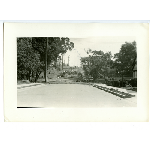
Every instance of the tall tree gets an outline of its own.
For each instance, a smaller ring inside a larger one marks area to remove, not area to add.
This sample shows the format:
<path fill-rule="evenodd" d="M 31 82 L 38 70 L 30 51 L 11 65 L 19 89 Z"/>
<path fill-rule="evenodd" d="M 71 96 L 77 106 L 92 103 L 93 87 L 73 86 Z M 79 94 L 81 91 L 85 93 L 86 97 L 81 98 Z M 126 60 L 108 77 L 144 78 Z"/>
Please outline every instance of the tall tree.
<path fill-rule="evenodd" d="M 40 54 L 41 58 L 41 61 L 44 61 L 45 59 L 45 49 L 47 48 L 47 56 L 47 60 L 48 66 L 52 61 L 56 61 L 60 53 L 61 54 L 66 53 L 68 49 L 69 50 L 72 50 L 74 47 L 74 43 L 70 42 L 69 38 L 50 37 L 46 38 L 44 37 L 36 37 L 31 39 L 33 39 L 33 48 L 37 50 Z M 48 38 L 48 48 L 47 46 L 46 48 L 47 40 Z"/>
<path fill-rule="evenodd" d="M 137 54 L 136 51 L 137 47 L 136 49 L 136 43 L 135 41 L 131 43 L 127 42 L 125 42 L 125 43 L 124 45 L 123 43 L 118 54 L 117 52 L 114 56 L 115 61 L 114 62 L 114 66 L 117 70 L 117 72 L 121 77 L 122 75 L 122 85 L 123 83 L 123 77 L 124 75 L 129 76 L 133 75 L 132 74 L 132 65 Z"/>
<path fill-rule="evenodd" d="M 33 75 L 34 71 L 36 75 L 36 81 L 41 72 L 44 71 L 45 65 L 47 63 L 49 66 L 52 61 L 57 61 L 57 59 L 59 56 L 59 54 L 63 54 L 67 52 L 67 50 L 72 50 L 74 47 L 74 43 L 70 42 L 70 39 L 65 37 L 60 38 L 60 37 L 35 37 L 31 38 L 18 38 L 17 41 L 17 56 L 18 76 L 20 78 L 25 78 L 22 76 L 26 76 L 26 74 L 32 74 L 30 73 L 31 71 Z M 45 58 L 45 55 L 47 56 L 47 59 L 46 61 Z M 35 76 L 34 74 L 33 76 Z M 46 54 L 47 53 L 47 55 Z"/>
<path fill-rule="evenodd" d="M 32 76 L 33 77 L 37 76 L 35 77 L 39 76 L 37 75 L 40 70 L 41 72 L 40 68 L 44 65 L 42 64 L 44 63 L 40 62 L 40 54 L 32 48 L 32 38 L 17 38 L 17 78 L 20 79 L 26 79 L 30 80 Z"/>
<path fill-rule="evenodd" d="M 137 54 L 136 53 L 136 43 L 135 41 L 131 43 L 127 42 L 125 42 L 125 43 L 124 45 L 123 43 L 118 54 L 117 52 L 114 56 L 115 61 L 114 62 L 114 66 L 116 67 L 117 71 L 120 75 L 131 75 L 132 73 L 132 65 L 135 58 Z"/>
<path fill-rule="evenodd" d="M 90 57 L 87 57 L 81 58 L 81 62 L 84 64 L 84 68 L 83 68 L 85 72 L 86 75 L 91 75 L 95 81 L 98 77 L 103 76 L 105 79 L 105 76 L 109 75 L 108 74 L 108 68 L 111 64 L 111 60 L 112 62 L 111 58 L 112 58 L 111 52 L 104 53 L 104 52 L 100 50 L 101 51 L 98 51 L 94 50 L 96 51 L 91 51 L 91 54 L 93 54 L 88 56 Z"/>
<path fill-rule="evenodd" d="M 110 67 L 112 63 L 112 56 L 111 52 L 108 52 L 104 53 L 104 52 L 100 50 L 101 51 L 93 51 L 93 59 L 95 63 L 93 63 L 97 65 L 96 66 L 98 73 L 99 74 L 103 76 L 105 79 L 105 76 L 108 76 L 108 70 Z"/>

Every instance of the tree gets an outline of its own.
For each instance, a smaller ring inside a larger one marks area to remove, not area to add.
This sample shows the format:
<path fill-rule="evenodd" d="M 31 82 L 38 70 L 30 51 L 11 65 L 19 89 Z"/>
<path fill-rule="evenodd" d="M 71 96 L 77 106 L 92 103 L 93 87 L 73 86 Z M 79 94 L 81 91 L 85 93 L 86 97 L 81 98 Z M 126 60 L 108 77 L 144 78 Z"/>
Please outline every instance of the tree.
<path fill-rule="evenodd" d="M 87 78 L 89 77 L 90 73 L 90 58 L 88 57 L 81 57 L 81 62 L 83 66 L 84 74 Z"/>
<path fill-rule="evenodd" d="M 92 76 L 94 81 L 99 77 L 103 76 L 105 79 L 105 76 L 108 76 L 108 67 L 110 67 L 112 61 L 111 59 L 112 57 L 111 52 L 108 52 L 104 53 L 104 52 L 100 50 L 101 51 L 96 51 L 97 50 L 93 51 L 90 51 L 91 53 L 92 54 L 88 56 L 90 57 L 87 57 L 81 58 L 81 62 L 83 63 L 83 68 L 86 76 L 87 74 L 88 76 L 90 75 Z"/>
<path fill-rule="evenodd" d="M 39 76 L 39 72 L 41 71 L 41 67 L 43 66 L 43 63 L 39 61 L 41 60 L 39 58 L 40 54 L 32 48 L 32 38 L 18 38 L 17 41 L 17 78 L 20 79 L 26 79 L 31 80 L 31 78 L 35 78 L 35 81 L 38 76 Z"/>
<path fill-rule="evenodd" d="M 135 58 L 137 54 L 136 53 L 136 43 L 135 41 L 131 43 L 127 42 L 125 42 L 125 43 L 124 45 L 123 43 L 118 54 L 117 52 L 114 56 L 115 61 L 114 62 L 114 66 L 116 67 L 117 71 L 118 74 L 122 76 L 122 82 L 123 80 L 123 75 L 125 75 L 130 76 L 132 73 L 132 65 Z"/>
<path fill-rule="evenodd" d="M 49 38 L 41 37 L 36 37 L 31 39 L 33 39 L 33 48 L 39 52 L 41 57 L 41 61 L 44 61 L 45 59 L 45 50 L 47 47 L 47 64 L 49 65 L 52 61 L 56 61 L 59 55 L 59 54 L 63 54 L 67 52 L 67 50 L 72 50 L 74 47 L 74 43 L 69 41 L 71 40 L 68 38 L 61 37 L 63 38 L 57 37 L 47 37 Z M 48 46 L 46 45 L 47 43 L 47 39 L 48 41 Z"/>
<path fill-rule="evenodd" d="M 101 51 L 95 51 L 91 52 L 93 53 L 93 57 L 92 55 L 94 62 L 95 66 L 96 64 L 96 68 L 97 70 L 99 75 L 103 76 L 105 80 L 106 75 L 107 77 L 109 72 L 108 71 L 108 70 L 111 66 L 112 62 L 112 56 L 111 52 L 108 52 L 104 53 L 104 52 L 100 50 Z"/>
<path fill-rule="evenodd" d="M 34 37 L 30 38 L 18 38 L 17 41 L 17 64 L 18 68 L 17 69 L 18 79 L 22 79 L 25 78 L 29 79 L 29 77 L 32 73 L 32 77 L 35 76 L 35 81 L 37 80 L 41 72 L 45 70 L 46 62 L 49 66 L 53 60 L 54 61 L 56 62 L 58 57 L 59 57 L 59 54 L 63 54 L 67 52 L 67 50 L 72 50 L 74 47 L 74 43 L 70 42 L 70 39 L 66 37 L 67 38 L 61 37 L 63 38 L 57 37 Z M 45 56 L 47 56 L 47 59 L 45 59 Z"/>
<path fill-rule="evenodd" d="M 47 63 L 47 65 L 50 65 L 52 61 L 56 62 L 58 57 L 59 57 L 59 54 L 63 54 L 67 52 L 67 50 L 72 50 L 74 47 L 74 43 L 69 41 L 71 40 L 70 39 L 66 37 L 67 38 L 61 37 L 63 38 L 57 37 L 47 37 L 49 38 L 41 37 L 36 38 L 38 37 L 34 38 L 33 39 L 33 47 L 40 52 L 41 57 L 41 61 L 45 61 L 45 54 L 47 57 L 47 61 L 46 60 L 45 65 L 46 65 L 46 61 Z M 45 79 L 46 77 L 46 69 L 44 73 L 45 75 Z M 47 54 L 44 53 L 48 52 L 47 53 Z"/>

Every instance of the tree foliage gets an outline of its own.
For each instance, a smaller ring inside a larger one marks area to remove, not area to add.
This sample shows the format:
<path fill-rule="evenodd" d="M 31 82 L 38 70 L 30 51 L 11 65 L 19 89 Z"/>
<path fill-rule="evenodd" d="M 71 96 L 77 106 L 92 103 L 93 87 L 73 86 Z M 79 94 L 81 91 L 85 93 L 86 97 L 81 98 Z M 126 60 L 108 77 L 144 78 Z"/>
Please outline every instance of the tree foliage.
<path fill-rule="evenodd" d="M 81 62 L 83 65 L 84 72 L 87 77 L 90 76 L 92 76 L 94 80 L 95 80 L 100 77 L 104 77 L 103 78 L 111 76 L 116 74 L 117 73 L 120 75 L 124 74 L 125 75 L 132 76 L 132 69 L 134 60 L 136 56 L 136 43 L 135 41 L 131 43 L 127 42 L 121 46 L 119 53 L 114 54 L 114 58 L 111 53 L 112 52 L 108 52 L 104 53 L 103 51 L 96 51 L 98 50 L 92 51 L 90 48 L 87 52 L 89 55 L 89 57 L 85 57 L 81 58 Z"/>
<path fill-rule="evenodd" d="M 20 79 L 30 79 L 31 76 L 37 76 L 44 64 L 40 61 L 40 54 L 36 51 L 33 49 L 32 44 L 32 39 L 30 38 L 18 38 L 17 41 L 17 78 Z"/>
<path fill-rule="evenodd" d="M 88 56 L 90 57 L 85 57 L 81 58 L 81 63 L 82 61 L 84 71 L 86 76 L 90 76 L 89 75 L 93 77 L 93 78 L 95 81 L 98 77 L 103 76 L 105 77 L 106 76 L 108 72 L 108 68 L 111 64 L 111 60 L 112 62 L 111 58 L 112 58 L 111 52 L 108 52 L 104 53 L 104 52 L 100 50 L 101 51 L 98 51 L 94 50 L 96 51 L 91 51 L 91 54 L 93 54 Z"/>
<path fill-rule="evenodd" d="M 67 52 L 67 50 L 72 50 L 74 47 L 74 43 L 70 42 L 70 39 L 68 38 L 61 37 L 63 38 L 55 37 L 47 37 L 49 38 L 43 37 L 36 37 L 31 39 L 33 39 L 33 48 L 39 52 L 41 57 L 41 61 L 44 61 L 45 59 L 45 50 L 47 47 L 47 60 L 48 66 L 52 61 L 56 61 L 57 57 L 58 59 L 59 54 L 63 54 Z M 48 41 L 48 48 L 47 45 L 47 39 Z"/>
<path fill-rule="evenodd" d="M 118 73 L 122 75 L 122 74 L 127 75 L 131 75 L 132 73 L 132 69 L 134 60 L 136 57 L 136 43 L 135 41 L 131 43 L 127 42 L 125 42 L 125 43 L 124 45 L 123 43 L 118 54 L 117 52 L 114 56 L 115 61 L 114 62 L 114 67 L 116 67 Z"/>
<path fill-rule="evenodd" d="M 35 78 L 35 82 L 37 80 L 41 72 L 44 71 L 45 61 L 45 51 L 47 48 L 47 63 L 49 66 L 52 61 L 56 61 L 60 54 L 63 54 L 67 52 L 67 50 L 72 50 L 74 47 L 74 43 L 70 42 L 70 40 L 71 39 L 62 37 L 63 38 L 57 37 L 34 37 L 30 38 L 29 37 L 25 38 L 17 38 L 17 75 L 18 79 L 26 79 Z"/>

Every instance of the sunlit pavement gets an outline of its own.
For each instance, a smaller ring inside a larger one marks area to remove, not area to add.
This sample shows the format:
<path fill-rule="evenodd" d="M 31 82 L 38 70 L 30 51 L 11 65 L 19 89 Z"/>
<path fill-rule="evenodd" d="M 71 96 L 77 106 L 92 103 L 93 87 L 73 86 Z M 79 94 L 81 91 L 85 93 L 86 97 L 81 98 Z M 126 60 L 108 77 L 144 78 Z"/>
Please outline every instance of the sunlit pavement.
<path fill-rule="evenodd" d="M 76 84 L 47 84 L 43 86 L 28 87 L 23 89 L 18 89 L 17 96 L 17 107 L 45 107 L 54 108 L 59 107 L 78 108 L 84 108 L 113 107 L 136 107 L 137 105 L 137 97 L 128 98 L 124 99 L 96 88 L 90 85 Z"/>

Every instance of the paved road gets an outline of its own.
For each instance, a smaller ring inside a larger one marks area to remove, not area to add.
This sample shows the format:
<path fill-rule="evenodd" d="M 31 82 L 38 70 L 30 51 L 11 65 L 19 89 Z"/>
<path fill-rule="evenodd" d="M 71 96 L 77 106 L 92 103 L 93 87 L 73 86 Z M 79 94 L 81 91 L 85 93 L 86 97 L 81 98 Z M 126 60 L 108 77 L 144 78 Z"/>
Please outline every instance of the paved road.
<path fill-rule="evenodd" d="M 17 107 L 48 107 L 52 108 L 57 107 L 61 107 L 80 108 L 84 108 L 113 107 L 135 107 L 137 106 L 137 102 L 136 97 L 127 99 L 123 99 L 111 94 L 104 91 L 98 89 L 89 85 L 77 84 L 46 84 L 48 85 L 32 87 L 19 90 L 18 88 L 17 99 L 18 97 L 17 103 Z"/>

